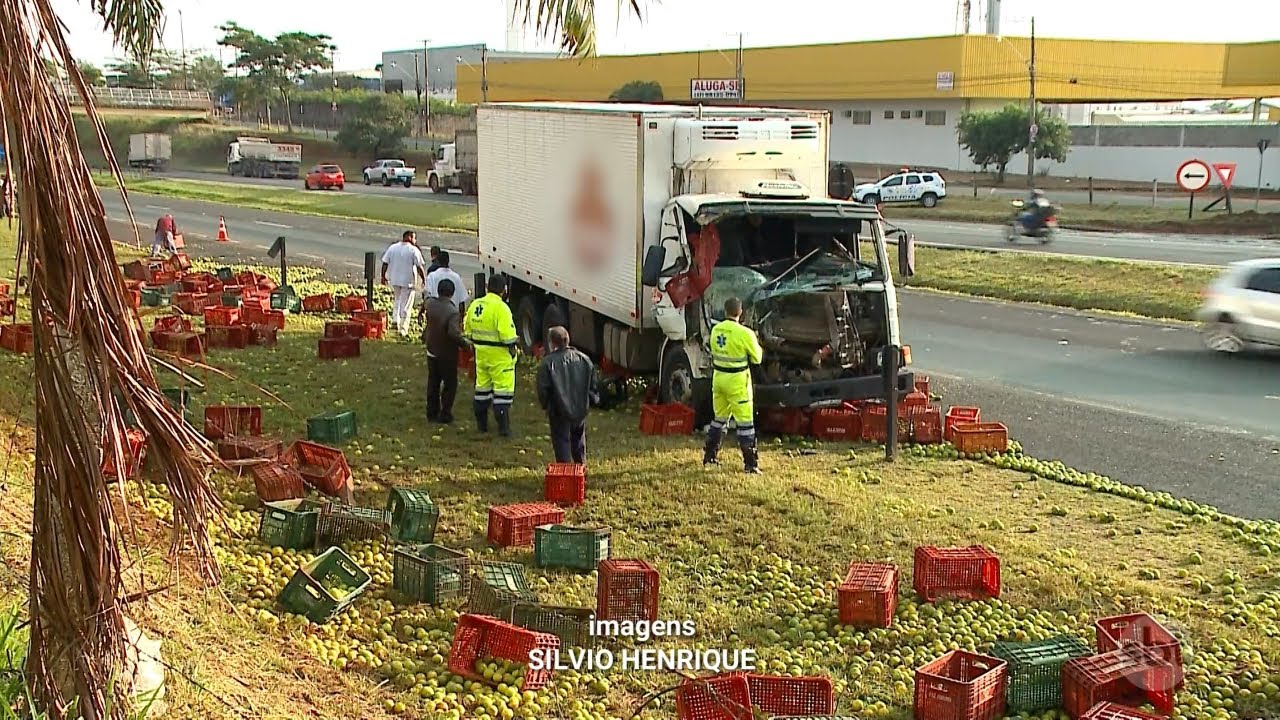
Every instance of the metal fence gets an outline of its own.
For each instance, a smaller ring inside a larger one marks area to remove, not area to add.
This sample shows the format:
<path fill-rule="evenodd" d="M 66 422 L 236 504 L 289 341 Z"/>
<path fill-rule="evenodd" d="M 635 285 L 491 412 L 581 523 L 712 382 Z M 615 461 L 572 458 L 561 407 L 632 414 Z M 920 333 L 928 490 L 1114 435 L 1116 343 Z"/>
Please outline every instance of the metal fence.
<path fill-rule="evenodd" d="M 174 109 L 210 111 L 214 103 L 209 92 L 177 90 L 161 90 L 109 87 L 93 87 L 95 104 L 101 107 L 119 107 L 149 109 Z M 80 95 L 72 85 L 65 83 L 60 86 L 61 91 L 71 104 L 83 104 Z"/>

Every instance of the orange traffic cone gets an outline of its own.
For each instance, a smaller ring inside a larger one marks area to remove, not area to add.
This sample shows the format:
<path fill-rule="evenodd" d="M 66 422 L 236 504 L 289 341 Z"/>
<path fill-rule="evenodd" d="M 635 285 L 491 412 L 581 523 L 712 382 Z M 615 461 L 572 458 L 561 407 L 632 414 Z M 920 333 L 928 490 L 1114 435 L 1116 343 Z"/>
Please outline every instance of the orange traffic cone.
<path fill-rule="evenodd" d="M 220 215 L 218 232 L 216 240 L 219 242 L 228 242 L 229 238 L 224 218 Z"/>

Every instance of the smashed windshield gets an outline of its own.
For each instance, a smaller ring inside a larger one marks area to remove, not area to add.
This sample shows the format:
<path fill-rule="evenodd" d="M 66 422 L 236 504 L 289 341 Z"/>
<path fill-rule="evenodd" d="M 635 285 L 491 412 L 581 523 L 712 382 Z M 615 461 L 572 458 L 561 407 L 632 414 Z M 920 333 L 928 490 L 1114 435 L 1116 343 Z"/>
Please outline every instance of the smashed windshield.
<path fill-rule="evenodd" d="M 719 252 L 715 265 L 717 269 L 739 267 L 751 268 L 770 279 L 783 277 L 783 282 L 790 284 L 835 284 L 861 283 L 885 278 L 877 250 L 878 224 L 857 219 L 801 216 L 745 214 L 722 218 L 714 224 L 718 234 Z"/>

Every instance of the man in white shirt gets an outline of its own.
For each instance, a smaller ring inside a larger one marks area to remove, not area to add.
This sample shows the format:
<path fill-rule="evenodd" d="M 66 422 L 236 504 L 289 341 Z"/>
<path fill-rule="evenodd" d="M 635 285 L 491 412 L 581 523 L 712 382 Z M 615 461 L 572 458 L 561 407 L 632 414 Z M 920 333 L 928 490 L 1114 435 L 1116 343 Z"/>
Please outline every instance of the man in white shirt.
<path fill-rule="evenodd" d="M 392 318 L 401 336 L 407 336 L 410 322 L 415 282 L 420 279 L 425 280 L 425 264 L 421 253 L 416 244 L 416 234 L 412 231 L 404 231 L 401 241 L 390 246 L 382 256 L 381 281 L 384 286 L 390 284 L 394 291 L 394 301 Z"/>
<path fill-rule="evenodd" d="M 438 298 L 438 285 L 441 280 L 448 279 L 452 281 L 455 291 L 451 299 L 456 307 L 461 310 L 468 297 L 466 286 L 459 274 L 450 268 L 450 257 L 448 251 L 440 251 L 434 262 L 439 266 L 426 276 L 426 298 Z"/>

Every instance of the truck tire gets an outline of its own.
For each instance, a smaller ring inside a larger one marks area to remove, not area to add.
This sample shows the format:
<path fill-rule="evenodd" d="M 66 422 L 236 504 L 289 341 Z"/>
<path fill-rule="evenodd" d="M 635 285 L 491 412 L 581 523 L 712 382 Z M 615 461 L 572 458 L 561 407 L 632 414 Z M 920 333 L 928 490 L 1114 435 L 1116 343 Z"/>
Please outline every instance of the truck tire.
<path fill-rule="evenodd" d="M 428 179 L 428 185 L 430 190 L 433 194 L 438 193 L 440 188 L 439 184 L 439 180 L 437 176 L 431 175 Z"/>
<path fill-rule="evenodd" d="M 390 175 L 384 174 L 382 177 L 382 183 L 384 187 L 390 187 L 392 183 L 391 184 L 391 179 Z"/>
<path fill-rule="evenodd" d="M 544 306 L 540 298 L 531 293 L 521 297 L 517 304 L 516 313 L 516 326 L 518 338 L 523 350 L 528 353 L 532 352 L 533 346 L 543 341 L 543 324 Z"/>
<path fill-rule="evenodd" d="M 711 388 L 709 379 L 698 379 L 694 377 L 691 363 L 684 348 L 679 345 L 671 345 L 664 354 L 659 380 L 659 398 L 662 403 L 683 403 L 693 408 L 695 413 L 695 427 L 702 428 L 712 420 Z"/>
<path fill-rule="evenodd" d="M 410 188 L 412 184 L 412 178 L 406 178 L 403 183 L 405 188 Z"/>
<path fill-rule="evenodd" d="M 367 172 L 363 174 L 363 181 L 366 186 L 371 185 L 372 181 L 370 176 Z"/>

